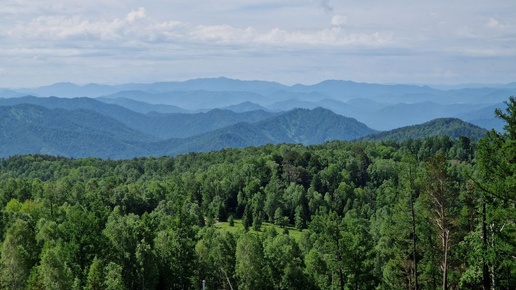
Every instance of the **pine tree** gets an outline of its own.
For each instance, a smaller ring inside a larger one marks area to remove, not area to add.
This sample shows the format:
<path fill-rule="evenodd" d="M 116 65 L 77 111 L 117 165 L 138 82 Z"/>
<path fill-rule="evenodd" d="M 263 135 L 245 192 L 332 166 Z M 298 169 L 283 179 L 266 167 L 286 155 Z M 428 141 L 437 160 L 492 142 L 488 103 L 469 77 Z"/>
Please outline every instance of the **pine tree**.
<path fill-rule="evenodd" d="M 483 285 L 484 289 L 493 288 L 503 288 L 516 284 L 516 260 L 514 256 L 516 249 L 516 129 L 516 97 L 511 97 L 504 103 L 508 106 L 504 112 L 498 108 L 494 113 L 505 122 L 504 133 L 499 133 L 493 130 L 489 132 L 486 137 L 479 142 L 478 158 L 479 171 L 482 178 L 476 182 L 483 193 L 482 203 L 483 217 L 482 235 L 484 248 L 483 259 Z"/>

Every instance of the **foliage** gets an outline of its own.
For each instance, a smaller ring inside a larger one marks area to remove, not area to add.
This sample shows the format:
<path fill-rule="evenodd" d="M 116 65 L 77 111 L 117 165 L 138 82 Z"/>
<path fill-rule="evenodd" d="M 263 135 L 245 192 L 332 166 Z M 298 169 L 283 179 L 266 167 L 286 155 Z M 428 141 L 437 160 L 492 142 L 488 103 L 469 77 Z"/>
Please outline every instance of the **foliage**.
<path fill-rule="evenodd" d="M 175 157 L 139 158 L 128 160 L 72 159 L 47 155 L 20 155 L 0 160 L 0 228 L 2 240 L 0 263 L 1 288 L 19 289 L 195 289 L 206 281 L 208 289 L 417 289 L 507 287 L 514 284 L 516 269 L 514 257 L 516 234 L 514 220 L 515 164 L 513 126 L 508 126 L 504 134 L 492 132 L 478 143 L 468 138 L 435 137 L 397 142 L 352 142 L 334 141 L 312 146 L 283 144 L 180 155 Z M 514 99 L 509 99 L 509 112 L 500 114 L 512 124 L 514 117 Z"/>

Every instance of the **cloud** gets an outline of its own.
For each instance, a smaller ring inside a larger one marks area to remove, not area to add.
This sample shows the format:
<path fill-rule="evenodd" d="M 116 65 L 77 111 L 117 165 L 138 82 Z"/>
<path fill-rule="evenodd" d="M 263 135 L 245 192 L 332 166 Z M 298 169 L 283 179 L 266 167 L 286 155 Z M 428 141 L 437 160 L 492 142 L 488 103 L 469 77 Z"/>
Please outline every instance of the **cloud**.
<path fill-rule="evenodd" d="M 295 76 L 309 78 L 322 70 L 328 78 L 346 77 L 350 67 L 363 67 L 362 81 L 375 74 L 371 69 L 380 59 L 387 70 L 399 72 L 398 78 L 413 76 L 414 62 L 419 60 L 421 69 L 439 63 L 446 69 L 454 59 L 473 64 L 466 70 L 454 70 L 466 76 L 476 69 L 490 72 L 493 76 L 515 76 L 514 72 L 507 68 L 502 75 L 498 68 L 506 68 L 515 55 L 514 44 L 516 29 L 510 13 L 513 6 L 512 0 L 504 0 L 469 6 L 468 0 L 415 2 L 396 0 L 392 2 L 377 1 L 287 0 L 273 0 L 175 1 L 159 0 L 144 2 L 135 0 L 3 0 L 0 9 L 0 63 L 11 72 L 10 82 L 26 82 L 24 75 L 33 74 L 35 82 L 44 75 L 50 77 L 46 70 L 62 75 L 64 80 L 75 72 L 77 78 L 97 77 L 98 65 L 110 65 L 112 70 L 107 70 L 102 77 L 112 78 L 118 74 L 120 79 L 131 76 L 136 80 L 143 77 L 139 69 L 161 70 L 160 79 L 172 75 L 181 76 L 188 66 L 191 76 L 202 75 L 207 67 L 213 67 L 213 75 L 223 75 L 225 67 L 232 66 L 233 76 L 250 74 L 250 67 L 257 66 L 261 72 L 275 79 L 278 71 L 289 71 L 284 75 L 291 79 Z M 88 66 L 92 72 L 89 76 L 81 76 Z M 376 76 L 379 81 L 385 72 L 380 69 Z M 399 65 L 403 60 L 407 63 L 406 67 Z M 4 78 L 0 82 L 9 83 Z"/>
<path fill-rule="evenodd" d="M 347 24 L 347 17 L 339 15 L 336 15 L 332 17 L 331 22 L 333 26 L 342 26 L 346 24 Z"/>
<path fill-rule="evenodd" d="M 127 22 L 134 22 L 139 19 L 142 19 L 146 17 L 145 8 L 141 7 L 136 10 L 132 10 L 125 18 Z"/>
<path fill-rule="evenodd" d="M 489 19 L 486 25 L 487 27 L 495 29 L 503 29 L 507 26 L 506 25 L 503 21 L 498 20 L 494 18 L 489 18 Z"/>
<path fill-rule="evenodd" d="M 7 34 L 12 39 L 31 41 L 37 41 L 41 43 L 50 42 L 53 47 L 65 47 L 70 46 L 77 47 L 79 41 L 87 42 L 89 47 L 105 47 L 107 41 L 118 47 L 129 47 L 133 45 L 143 46 L 158 43 L 165 45 L 173 43 L 180 43 L 184 45 L 204 43 L 210 45 L 235 45 L 252 48 L 257 45 L 264 45 L 284 47 L 294 47 L 299 50 L 303 49 L 304 45 L 312 46 L 317 45 L 321 48 L 347 47 L 356 45 L 367 46 L 377 46 L 392 43 L 392 34 L 383 32 L 347 33 L 339 28 L 347 22 L 346 17 L 337 15 L 332 18 L 333 28 L 302 30 L 288 30 L 277 27 L 264 30 L 250 26 L 242 28 L 225 24 L 217 25 L 199 25 L 172 20 L 158 21 L 147 16 L 145 8 L 141 7 L 136 10 L 132 10 L 123 18 L 92 20 L 79 15 L 73 16 L 64 16 L 58 15 L 38 17 L 26 23 L 19 23 L 13 28 L 8 30 Z"/>

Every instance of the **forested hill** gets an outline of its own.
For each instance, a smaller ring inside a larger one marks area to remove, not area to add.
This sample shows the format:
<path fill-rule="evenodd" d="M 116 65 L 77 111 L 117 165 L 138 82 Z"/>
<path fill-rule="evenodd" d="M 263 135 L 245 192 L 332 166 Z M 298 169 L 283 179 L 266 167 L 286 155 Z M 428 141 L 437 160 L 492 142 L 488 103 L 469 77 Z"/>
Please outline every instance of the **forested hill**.
<path fill-rule="evenodd" d="M 485 134 L 485 130 L 457 119 L 438 119 L 422 124 L 379 133 L 353 118 L 347 118 L 330 110 L 319 107 L 312 109 L 295 109 L 284 112 L 268 112 L 260 110 L 238 113 L 230 110 L 216 109 L 199 113 L 162 113 L 154 112 L 140 113 L 115 104 L 107 104 L 91 98 L 78 98 L 68 99 L 52 97 L 42 98 L 28 96 L 11 99 L 0 99 L 2 114 L 0 126 L 3 134 L 0 138 L 3 142 L 0 147 L 0 157 L 21 154 L 40 153 L 71 157 L 130 158 L 144 156 L 176 155 L 191 152 L 202 152 L 218 150 L 229 147 L 236 148 L 282 143 L 299 143 L 304 145 L 319 144 L 334 140 L 402 140 L 423 138 L 429 136 L 448 136 L 454 138 L 461 136 L 477 139 Z"/>
<path fill-rule="evenodd" d="M 74 101 L 55 99 L 46 100 L 45 105 L 56 107 L 88 107 L 92 109 L 53 109 L 27 104 L 1 107 L 0 125 L 2 130 L 0 156 L 7 156 L 19 154 L 39 153 L 72 157 L 129 158 L 144 156 L 175 155 L 195 151 L 210 151 L 230 147 L 242 147 L 263 145 L 269 143 L 290 143 L 317 144 L 332 140 L 349 140 L 376 132 L 353 119 L 338 115 L 326 109 L 318 108 L 313 110 L 299 109 L 281 113 L 269 113 L 262 111 L 239 113 L 217 109 L 206 113 L 192 114 L 161 114 L 155 113 L 141 114 L 113 105 L 108 105 L 87 98 Z M 107 105 L 116 108 L 108 116 L 100 113 L 108 109 Z M 159 141 L 163 135 L 184 137 Z"/>
<path fill-rule="evenodd" d="M 176 155 L 194 151 L 201 152 L 218 150 L 229 147 L 234 148 L 239 148 L 269 144 L 288 143 L 300 143 L 306 145 L 319 144 L 334 140 L 352 140 L 376 132 L 354 119 L 338 115 L 329 110 L 321 108 L 317 108 L 313 110 L 303 109 L 296 109 L 262 121 L 253 123 L 240 123 L 193 137 L 182 139 L 173 139 L 149 145 L 149 151 L 160 152 L 156 155 Z"/>
<path fill-rule="evenodd" d="M 157 141 L 157 139 L 128 127 L 113 119 L 90 110 L 77 110 L 49 109 L 35 105 L 24 104 L 14 106 L 0 107 L 0 156 L 7 156 L 21 154 L 39 153 L 75 157 L 85 157 L 92 156 L 108 158 L 126 158 L 130 156 L 148 155 L 149 153 L 142 148 L 141 144 Z"/>
<path fill-rule="evenodd" d="M 349 118 L 336 114 L 330 110 L 319 107 L 312 110 L 304 109 L 297 109 L 293 110 L 288 113 L 257 123 L 257 127 L 268 134 L 277 143 L 301 143 L 305 145 L 318 144 L 328 141 L 335 140 L 351 140 L 376 132 L 365 125 L 352 118 Z"/>
<path fill-rule="evenodd" d="M 203 279 L 208 289 L 403 289 L 407 288 L 434 289 L 440 284 L 449 289 L 481 289 L 485 285 L 509 290 L 516 282 L 514 203 L 514 152 L 508 135 L 492 135 L 478 146 L 476 163 L 472 162 L 477 143 L 438 137 L 402 142 L 352 142 L 336 141 L 310 146 L 284 144 L 155 158 L 137 158 L 129 160 L 73 159 L 43 155 L 23 155 L 0 160 L 0 206 L 1 210 L 0 287 L 6 289 L 200 289 Z M 490 227 L 481 227 L 487 217 Z"/>
<path fill-rule="evenodd" d="M 75 159 L 45 155 L 20 155 L 0 159 L 0 289 L 199 289 L 204 281 L 208 289 L 480 289 L 512 289 L 516 282 L 516 222 L 516 153 L 514 146 L 516 135 L 516 98 L 510 97 L 506 111 L 497 110 L 495 114 L 507 124 L 503 133 L 491 131 L 478 141 L 464 137 L 456 139 L 444 136 L 402 141 L 374 142 L 333 141 L 318 145 L 278 144 L 156 158 L 152 157 L 121 160 L 87 158 Z M 74 123 L 55 125 L 50 120 L 74 114 L 85 120 L 92 111 L 52 110 L 31 105 L 1 107 L 2 129 L 18 125 L 34 133 L 40 129 L 91 130 Z M 288 120 L 293 124 L 318 111 L 296 110 Z M 321 111 L 330 122 L 336 119 L 331 114 Z M 114 123 L 111 133 L 124 128 Z M 261 129 L 250 124 L 240 123 L 243 127 Z"/>
<path fill-rule="evenodd" d="M 484 129 L 470 123 L 454 118 L 440 118 L 422 124 L 414 125 L 383 132 L 381 132 L 369 135 L 360 140 L 383 141 L 391 140 L 394 141 L 402 141 L 412 139 L 417 139 L 434 136 L 447 136 L 455 139 L 464 136 L 477 140 L 485 136 L 487 130 Z"/>
<path fill-rule="evenodd" d="M 52 109 L 57 108 L 69 110 L 74 110 L 78 109 L 91 110 L 119 121 L 125 125 L 139 131 L 153 136 L 158 139 L 179 138 L 185 138 L 204 133 L 241 122 L 257 122 L 277 115 L 279 113 L 271 113 L 259 110 L 245 113 L 237 113 L 227 110 L 216 109 L 203 113 L 188 114 L 184 113 L 160 113 L 154 112 L 140 113 L 115 104 L 109 104 L 90 98 L 58 98 L 54 97 L 40 98 L 29 96 L 25 97 L 8 99 L 0 99 L 0 105 L 32 104 Z M 152 106 L 144 103 L 141 107 Z"/>

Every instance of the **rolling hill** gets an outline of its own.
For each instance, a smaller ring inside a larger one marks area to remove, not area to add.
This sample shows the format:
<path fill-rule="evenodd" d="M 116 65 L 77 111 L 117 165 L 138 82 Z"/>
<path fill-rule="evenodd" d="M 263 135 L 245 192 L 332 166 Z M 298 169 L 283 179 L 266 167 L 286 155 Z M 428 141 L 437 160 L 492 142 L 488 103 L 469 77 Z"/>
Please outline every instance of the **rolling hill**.
<path fill-rule="evenodd" d="M 54 97 L 42 98 L 30 96 L 20 98 L 0 99 L 0 106 L 23 104 L 33 104 L 53 109 L 58 108 L 69 110 L 82 109 L 91 110 L 119 121 L 131 128 L 163 140 L 173 138 L 185 138 L 218 129 L 241 122 L 257 122 L 277 115 L 277 113 L 272 113 L 258 110 L 249 112 L 239 113 L 227 110 L 221 110 L 217 109 L 202 113 L 189 114 L 187 113 L 174 113 L 168 114 L 152 112 L 145 114 L 136 112 L 118 105 L 105 103 L 96 99 L 86 98 L 60 98 Z"/>
<path fill-rule="evenodd" d="M 145 155 L 150 154 L 142 148 L 141 144 L 157 141 L 154 138 L 132 129 L 113 119 L 89 110 L 76 110 L 50 109 L 35 105 L 21 104 L 21 105 L 0 107 L 0 156 L 6 156 L 23 154 L 36 153 L 76 157 L 126 158 L 132 156 Z"/>
<path fill-rule="evenodd" d="M 354 119 L 342 116 L 335 113 L 330 110 L 318 107 L 312 110 L 304 109 L 295 109 L 279 116 L 256 123 L 255 126 L 263 132 L 276 143 L 301 143 L 305 145 L 317 144 L 332 140 L 352 140 L 372 133 L 376 131 L 372 129 Z"/>
<path fill-rule="evenodd" d="M 409 126 L 383 132 L 373 134 L 363 138 L 360 140 L 377 141 L 402 141 L 412 139 L 416 139 L 433 136 L 448 136 L 452 138 L 457 138 L 461 136 L 465 136 L 474 139 L 478 139 L 484 137 L 487 131 L 477 126 L 455 118 L 439 118 L 422 124 Z"/>
<path fill-rule="evenodd" d="M 317 144 L 332 140 L 349 140 L 370 134 L 375 131 L 355 120 L 338 115 L 326 109 L 318 108 L 313 110 L 297 109 L 281 114 L 271 114 L 260 111 L 256 111 L 240 114 L 223 110 L 215 110 L 201 114 L 205 119 L 198 122 L 202 123 L 215 120 L 219 116 L 227 116 L 224 120 L 244 115 L 266 115 L 270 118 L 252 122 L 241 122 L 194 136 L 183 138 L 173 138 L 161 141 L 153 136 L 134 129 L 115 119 L 87 109 L 52 109 L 30 104 L 20 104 L 12 106 L 0 106 L 0 156 L 37 153 L 75 157 L 128 158 L 140 156 L 174 155 L 194 151 L 208 151 L 217 150 L 227 147 L 236 147 L 257 146 L 269 143 L 288 143 Z M 196 124 L 192 123 L 190 127 L 195 129 Z"/>
<path fill-rule="evenodd" d="M 238 148 L 252 146 L 258 146 L 266 144 L 289 143 L 300 143 L 306 145 L 318 144 L 333 140 L 351 140 L 376 132 L 354 119 L 338 115 L 327 109 L 317 108 L 313 110 L 296 109 L 262 121 L 253 123 L 240 123 L 210 132 L 182 140 L 174 139 L 152 144 L 150 151 L 166 150 L 159 155 L 176 155 L 192 151 L 210 151 L 219 150 L 226 147 L 233 147 Z"/>

